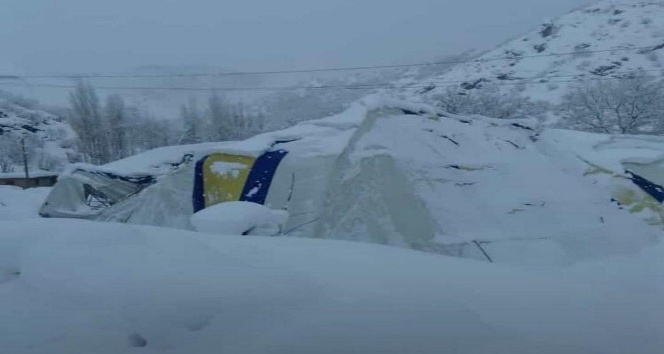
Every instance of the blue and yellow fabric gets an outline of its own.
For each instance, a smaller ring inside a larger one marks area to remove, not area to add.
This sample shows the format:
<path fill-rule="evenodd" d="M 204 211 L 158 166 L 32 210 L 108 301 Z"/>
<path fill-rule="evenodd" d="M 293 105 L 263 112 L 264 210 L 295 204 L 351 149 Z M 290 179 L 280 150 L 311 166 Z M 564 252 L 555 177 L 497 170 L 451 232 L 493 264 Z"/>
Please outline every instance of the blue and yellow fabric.
<path fill-rule="evenodd" d="M 219 203 L 233 201 L 244 201 L 264 204 L 273 178 L 280 163 L 288 152 L 284 150 L 275 150 L 266 152 L 258 157 L 221 153 L 215 153 L 202 158 L 196 163 L 193 196 L 193 208 L 195 212 Z"/>
<path fill-rule="evenodd" d="M 629 179 L 640 188 L 651 196 L 660 203 L 664 203 L 664 186 L 659 185 L 635 173 L 630 171 L 625 172 L 630 175 Z"/>

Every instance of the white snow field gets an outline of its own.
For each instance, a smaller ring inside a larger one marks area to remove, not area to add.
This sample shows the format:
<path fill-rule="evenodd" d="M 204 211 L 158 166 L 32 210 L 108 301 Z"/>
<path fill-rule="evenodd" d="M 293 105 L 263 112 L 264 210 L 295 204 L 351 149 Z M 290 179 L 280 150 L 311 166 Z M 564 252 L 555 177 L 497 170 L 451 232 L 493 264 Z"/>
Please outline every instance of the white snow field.
<path fill-rule="evenodd" d="M 0 186 L 0 221 L 10 220 L 15 221 L 15 220 L 32 219 L 38 217 L 37 213 L 44 200 L 50 191 L 50 188 L 33 188 L 25 190 L 14 186 Z"/>
<path fill-rule="evenodd" d="M 450 353 L 497 354 L 624 353 L 657 354 L 664 348 L 664 305 L 664 248 L 660 245 L 638 254 L 543 271 L 528 270 L 389 247 L 341 241 L 275 237 L 225 237 L 179 230 L 93 221 L 44 219 L 0 223 L 0 344 L 3 353 L 285 353 Z"/>

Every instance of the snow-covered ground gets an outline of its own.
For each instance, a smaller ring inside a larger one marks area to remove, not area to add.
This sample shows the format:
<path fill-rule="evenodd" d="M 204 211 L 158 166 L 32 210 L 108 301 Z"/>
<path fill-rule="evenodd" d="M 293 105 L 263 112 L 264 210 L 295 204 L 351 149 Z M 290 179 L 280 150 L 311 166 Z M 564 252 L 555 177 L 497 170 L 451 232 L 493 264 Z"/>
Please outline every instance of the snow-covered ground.
<path fill-rule="evenodd" d="M 38 217 L 38 211 L 41 205 L 50 191 L 50 188 L 35 188 L 24 190 L 18 187 L 12 186 L 0 186 L 0 221 L 15 220 L 33 219 Z"/>
<path fill-rule="evenodd" d="M 1 222 L 0 249 L 0 342 L 5 353 L 239 353 L 524 353 L 660 353 L 664 346 L 664 305 L 664 249 L 661 245 L 638 254 L 543 271 L 519 269 L 381 246 L 336 241 L 273 237 L 227 237 L 151 227 L 86 221 L 45 219 Z"/>

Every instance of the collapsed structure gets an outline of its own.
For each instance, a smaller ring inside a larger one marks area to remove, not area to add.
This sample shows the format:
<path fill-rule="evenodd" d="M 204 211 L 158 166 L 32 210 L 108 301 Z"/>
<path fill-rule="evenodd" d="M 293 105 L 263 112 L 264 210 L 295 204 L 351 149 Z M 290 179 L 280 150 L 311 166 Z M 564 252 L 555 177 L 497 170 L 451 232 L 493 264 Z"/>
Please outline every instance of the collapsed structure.
<path fill-rule="evenodd" d="M 642 219 L 661 225 L 663 213 L 659 202 L 664 173 L 658 159 L 664 155 L 664 141 L 648 139 L 648 151 L 630 145 L 644 140 L 638 136 L 621 142 L 604 135 L 549 129 L 539 131 L 536 122 L 525 120 L 516 121 L 448 115 L 431 108 L 373 97 L 354 104 L 348 111 L 336 116 L 305 122 L 285 130 L 263 134 L 241 142 L 213 143 L 158 149 L 101 167 L 78 165 L 62 175 L 39 213 L 46 217 L 71 217 L 191 229 L 190 217 L 194 213 L 215 204 L 234 201 L 248 201 L 288 212 L 288 217 L 281 229 L 281 235 L 373 242 L 495 261 L 510 261 L 548 264 L 634 250 L 656 239 L 661 229 L 645 224 Z M 635 217 L 620 209 L 628 207 L 642 217 Z"/>

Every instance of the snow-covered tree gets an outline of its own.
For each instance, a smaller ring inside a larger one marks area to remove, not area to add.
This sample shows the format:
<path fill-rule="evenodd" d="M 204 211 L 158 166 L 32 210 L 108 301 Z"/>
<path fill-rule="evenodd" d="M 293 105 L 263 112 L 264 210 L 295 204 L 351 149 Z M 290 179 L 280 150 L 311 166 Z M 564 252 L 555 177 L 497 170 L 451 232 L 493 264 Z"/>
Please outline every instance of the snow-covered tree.
<path fill-rule="evenodd" d="M 132 128 L 126 132 L 126 142 L 128 149 L 128 155 L 135 154 L 147 150 L 163 146 L 174 145 L 181 143 L 178 138 L 177 133 L 177 129 L 171 121 L 158 119 L 151 117 L 145 113 L 142 113 L 135 109 L 131 109 L 128 114 L 134 124 L 128 125 Z"/>
<path fill-rule="evenodd" d="M 167 145 L 177 144 L 176 134 L 171 122 L 154 119 L 149 114 L 131 106 L 126 105 L 123 98 L 118 95 L 108 95 L 105 106 L 101 107 L 99 100 L 92 86 L 86 83 L 79 83 L 70 96 L 71 106 L 67 114 L 71 125 L 77 134 L 79 150 L 86 157 L 88 162 L 99 164 L 107 163 L 145 150 Z M 196 134 L 195 139 L 204 131 L 204 127 L 199 123 L 200 114 L 193 101 L 186 111 L 189 122 L 193 122 Z"/>
<path fill-rule="evenodd" d="M 250 112 L 243 103 L 232 103 L 226 100 L 218 94 L 214 93 L 208 98 L 207 105 L 204 111 L 200 110 L 195 100 L 190 99 L 187 104 L 182 106 L 181 113 L 182 134 L 179 143 L 183 144 L 196 143 L 208 141 L 220 141 L 239 140 L 247 138 L 264 131 L 264 121 L 263 117 L 260 113 Z"/>
<path fill-rule="evenodd" d="M 197 102 L 194 98 L 190 98 L 186 104 L 181 107 L 181 118 L 184 129 L 183 133 L 179 141 L 180 144 L 186 144 L 199 143 L 205 140 L 206 130 L 206 123 L 202 114 L 198 106 Z"/>
<path fill-rule="evenodd" d="M 229 115 L 227 118 L 228 124 L 230 127 L 230 133 L 227 140 L 242 140 L 257 134 L 264 130 L 264 120 L 262 115 L 250 112 L 242 102 L 239 102 L 229 107 Z"/>
<path fill-rule="evenodd" d="M 69 123 L 78 135 L 80 151 L 89 157 L 90 162 L 99 164 L 108 162 L 110 159 L 110 150 L 108 140 L 108 127 L 102 118 L 102 111 L 98 97 L 92 85 L 82 81 L 77 84 L 75 89 L 70 94 L 70 113 L 68 119 Z"/>
<path fill-rule="evenodd" d="M 110 160 L 116 160 L 127 156 L 128 151 L 126 135 L 128 126 L 130 123 L 127 116 L 127 110 L 123 98 L 118 95 L 109 95 L 107 98 L 104 110 L 105 125 L 108 130 L 107 132 Z"/>
<path fill-rule="evenodd" d="M 15 141 L 10 139 L 3 135 L 0 138 L 0 173 L 5 173 L 14 172 L 14 170 L 16 163 L 13 149 Z"/>
<path fill-rule="evenodd" d="M 222 141 L 231 140 L 234 128 L 232 116 L 233 114 L 230 105 L 219 95 L 215 92 L 208 98 L 207 116 L 210 127 L 209 136 L 207 137 L 211 140 Z"/>
<path fill-rule="evenodd" d="M 664 80 L 649 77 L 640 71 L 633 75 L 622 79 L 589 81 L 579 84 L 568 93 L 564 97 L 561 107 L 563 122 L 567 127 L 595 132 L 606 133 L 632 134 L 643 133 L 660 133 L 664 131 Z"/>
<path fill-rule="evenodd" d="M 522 96 L 518 90 L 513 89 L 506 92 L 501 90 L 495 86 L 489 86 L 484 88 L 478 89 L 467 90 L 455 88 L 448 88 L 441 94 L 434 97 L 436 104 L 444 110 L 453 114 L 476 114 L 490 117 L 503 119 L 536 117 L 540 116 L 546 111 L 547 107 L 545 103 L 532 101 L 526 97 Z"/>

